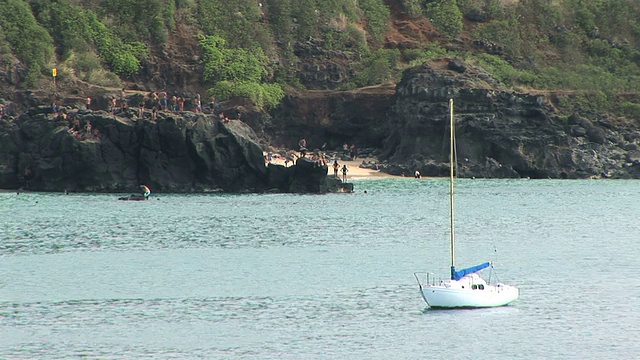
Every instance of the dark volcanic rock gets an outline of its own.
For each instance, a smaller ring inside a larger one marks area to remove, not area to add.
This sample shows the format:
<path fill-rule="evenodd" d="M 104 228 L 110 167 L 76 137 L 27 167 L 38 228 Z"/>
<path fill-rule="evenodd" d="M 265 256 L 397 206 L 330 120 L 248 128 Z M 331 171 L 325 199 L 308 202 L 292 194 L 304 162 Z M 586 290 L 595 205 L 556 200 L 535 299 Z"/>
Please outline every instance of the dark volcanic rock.
<path fill-rule="evenodd" d="M 278 170 L 265 166 L 262 149 L 252 129 L 237 119 L 224 124 L 212 116 L 187 112 L 179 114 L 160 113 L 156 121 L 130 119 L 100 111 L 94 112 L 84 110 L 70 112 L 70 119 L 62 119 L 37 111 L 22 115 L 12 122 L 0 121 L 0 188 L 13 189 L 25 187 L 31 190 L 50 191 L 79 191 L 122 192 L 137 191 L 140 184 L 146 184 L 156 192 L 195 192 L 219 190 L 234 192 L 259 192 L 272 189 L 282 192 L 301 192 L 322 193 L 332 190 L 327 181 L 326 170 L 297 165 L 286 169 L 287 176 L 277 176 Z M 77 137 L 68 130 L 76 118 L 82 130 L 87 123 L 99 131 L 99 137 L 86 135 L 83 129 Z"/>
<path fill-rule="evenodd" d="M 274 120 L 264 130 L 270 134 L 271 145 L 282 148 L 297 149 L 298 140 L 305 138 L 310 150 L 321 149 L 325 145 L 326 151 L 330 152 L 337 148 L 342 148 L 342 144 L 355 144 L 359 149 L 368 148 L 380 149 L 389 132 L 388 125 L 387 113 L 393 103 L 393 94 L 396 89 L 392 86 L 381 86 L 348 91 L 310 91 L 299 94 L 292 94 L 285 97 L 279 106 L 271 111 L 271 115 Z"/>
<path fill-rule="evenodd" d="M 610 119 L 591 119 L 578 115 L 565 119 L 555 115 L 553 109 L 544 97 L 505 91 L 480 71 L 469 67 L 463 74 L 436 62 L 405 71 L 402 81 L 397 87 L 396 100 L 390 115 L 390 135 L 386 140 L 381 158 L 395 165 L 394 172 L 409 176 L 417 169 L 424 175 L 442 175 L 444 169 L 448 169 L 449 145 L 449 124 L 448 101 L 454 99 L 458 163 L 460 177 L 476 177 L 585 178 L 590 177 L 637 178 L 640 174 L 640 165 L 634 156 L 625 156 L 628 150 L 636 149 L 638 127 Z M 442 63 L 449 64 L 453 63 L 445 59 Z"/>
<path fill-rule="evenodd" d="M 341 51 L 325 50 L 323 40 L 310 38 L 305 42 L 296 42 L 293 44 L 294 52 L 297 58 L 297 69 L 296 73 L 300 83 L 309 89 L 335 89 L 347 82 L 355 76 L 352 66 L 354 62 L 353 55 L 350 53 Z"/>

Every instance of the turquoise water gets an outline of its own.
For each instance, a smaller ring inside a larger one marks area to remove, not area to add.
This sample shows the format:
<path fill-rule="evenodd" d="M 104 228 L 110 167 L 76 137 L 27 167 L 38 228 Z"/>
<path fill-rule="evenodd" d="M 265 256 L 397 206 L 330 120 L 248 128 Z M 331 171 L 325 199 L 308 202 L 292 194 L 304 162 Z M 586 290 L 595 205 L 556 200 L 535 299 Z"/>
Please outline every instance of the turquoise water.
<path fill-rule="evenodd" d="M 457 258 L 459 267 L 494 260 L 500 280 L 520 286 L 521 297 L 512 307 L 478 310 L 428 311 L 413 277 L 414 271 L 449 273 L 447 180 L 384 179 L 355 181 L 355 194 L 307 195 L 159 195 L 147 202 L 117 202 L 117 195 L 89 194 L 0 193 L 0 359 L 59 359 L 82 358 L 127 359 L 324 359 L 603 359 L 636 357 L 640 347 L 636 337 L 640 320 L 640 280 L 633 274 L 640 257 L 638 181 L 460 180 L 457 190 Z"/>

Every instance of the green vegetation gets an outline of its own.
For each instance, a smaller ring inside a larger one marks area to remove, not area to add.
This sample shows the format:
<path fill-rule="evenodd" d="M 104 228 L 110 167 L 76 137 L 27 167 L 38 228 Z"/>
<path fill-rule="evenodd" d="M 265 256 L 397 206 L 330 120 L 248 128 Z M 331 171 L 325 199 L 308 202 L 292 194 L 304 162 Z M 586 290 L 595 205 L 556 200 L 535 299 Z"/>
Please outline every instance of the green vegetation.
<path fill-rule="evenodd" d="M 430 43 L 423 49 L 409 49 L 405 50 L 402 54 L 403 61 L 410 67 L 418 66 L 430 60 L 446 57 L 452 57 L 458 55 L 448 51 L 440 46 L 436 43 Z"/>
<path fill-rule="evenodd" d="M 392 80 L 395 80 L 395 77 L 398 72 L 398 67 L 401 57 L 400 51 L 396 49 L 380 49 L 369 55 L 361 62 L 358 74 L 353 80 L 354 87 L 362 87 L 386 83 Z"/>
<path fill-rule="evenodd" d="M 54 49 L 52 39 L 44 28 L 37 23 L 28 5 L 24 1 L 16 0 L 5 0 L 0 3 L 0 35 L 7 41 L 16 57 L 25 63 L 28 69 L 27 75 L 24 80 L 25 86 L 32 86 L 39 77 L 49 72 L 49 62 L 53 59 Z"/>
<path fill-rule="evenodd" d="M 32 0 L 30 4 L 32 12 L 40 23 L 48 30 L 56 44 L 58 56 L 61 61 L 65 61 L 77 54 L 77 62 L 71 62 L 72 66 L 78 65 L 77 71 L 85 74 L 84 80 L 90 79 L 91 72 L 95 71 L 100 72 L 102 66 L 92 61 L 91 52 L 97 52 L 100 58 L 114 73 L 125 77 L 135 75 L 140 69 L 142 59 L 148 54 L 148 50 L 142 42 L 136 41 L 126 42 L 102 22 L 98 18 L 96 13 L 71 4 L 70 0 L 61 0 L 54 2 L 47 0 Z M 125 1 L 121 0 L 118 4 L 125 6 Z M 17 54 L 18 58 L 22 59 L 21 55 Z M 136 3 L 130 0 L 131 5 Z M 36 44 L 40 41 L 36 40 Z"/>
<path fill-rule="evenodd" d="M 202 73 L 198 74 L 217 98 L 245 96 L 261 107 L 275 106 L 283 95 L 283 88 L 302 88 L 301 66 L 331 62 L 341 68 L 341 83 L 332 85 L 344 89 L 375 85 L 397 80 L 402 70 L 440 57 L 456 57 L 482 68 L 508 87 L 570 94 L 561 101 L 562 106 L 615 112 L 638 119 L 640 112 L 640 3 L 636 0 L 518 0 L 271 0 L 262 2 L 249 0 L 4 0 L 0 4 L 0 55 L 6 64 L 19 62 L 26 71 L 19 71 L 23 86 L 36 87 L 41 80 L 51 76 L 51 67 L 59 68 L 59 81 L 78 79 L 98 85 L 119 86 L 124 79 L 144 83 L 159 58 L 167 59 L 180 51 L 190 51 L 176 61 L 200 61 Z M 442 36 L 418 43 L 422 29 L 411 27 L 427 23 L 427 18 Z M 182 44 L 189 37 L 189 45 Z"/>
<path fill-rule="evenodd" d="M 412 18 L 417 18 L 422 15 L 423 10 L 422 6 L 424 1 L 420 0 L 400 0 L 400 2 L 405 12 Z"/>
<path fill-rule="evenodd" d="M 232 97 L 239 96 L 245 97 L 249 99 L 260 108 L 266 108 L 268 109 L 278 104 L 284 96 L 284 90 L 277 84 L 261 84 L 253 82 L 241 81 L 237 81 L 233 82 L 224 80 L 218 83 L 212 88 L 208 90 L 207 94 L 208 96 L 212 95 L 221 100 L 226 100 Z"/>
<path fill-rule="evenodd" d="M 360 0 L 359 3 L 360 7 L 363 11 L 366 17 L 367 23 L 367 29 L 375 44 L 380 44 L 384 40 L 384 36 L 387 29 L 387 22 L 391 13 L 382 0 Z"/>
<path fill-rule="evenodd" d="M 507 85 L 525 85 L 540 89 L 549 89 L 571 91 L 577 94 L 566 104 L 569 108 L 578 107 L 585 109 L 612 111 L 627 115 L 635 114 L 633 103 L 617 104 L 617 94 L 638 93 L 638 82 L 640 78 L 640 23 L 637 16 L 640 12 L 640 3 L 632 0 L 595 0 L 591 1 L 571 0 L 562 1 L 532 0 L 522 0 L 493 13 L 495 20 L 477 25 L 473 32 L 474 37 L 500 46 L 502 53 L 498 56 L 481 55 L 477 58 L 484 67 Z"/>
<path fill-rule="evenodd" d="M 463 27 L 462 18 L 462 14 L 455 0 L 437 0 L 432 2 L 427 3 L 425 11 L 426 15 L 436 27 L 438 30 L 450 38 L 456 38 L 461 32 Z"/>
<path fill-rule="evenodd" d="M 204 66 L 203 80 L 215 85 L 208 91 L 209 95 L 213 95 L 220 100 L 226 100 L 234 96 L 243 96 L 249 98 L 259 107 L 273 107 L 283 98 L 284 92 L 278 84 L 262 83 L 268 74 L 267 67 L 267 58 L 259 47 L 250 50 L 240 49 L 227 49 L 225 40 L 217 36 L 201 36 L 199 43 L 202 49 L 202 62 Z"/>

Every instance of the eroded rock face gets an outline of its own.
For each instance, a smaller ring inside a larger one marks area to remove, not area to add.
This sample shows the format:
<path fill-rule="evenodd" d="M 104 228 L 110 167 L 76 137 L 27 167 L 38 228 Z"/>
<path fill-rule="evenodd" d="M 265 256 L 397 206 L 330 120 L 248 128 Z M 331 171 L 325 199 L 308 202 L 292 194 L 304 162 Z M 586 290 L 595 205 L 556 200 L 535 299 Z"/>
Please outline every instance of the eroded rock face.
<path fill-rule="evenodd" d="M 298 140 L 305 138 L 310 150 L 322 149 L 324 144 L 325 151 L 332 151 L 337 148 L 342 148 L 343 144 L 355 144 L 360 148 L 367 147 L 381 149 L 383 140 L 389 135 L 387 113 L 393 103 L 393 94 L 396 88 L 390 85 L 385 87 L 374 87 L 350 91 L 311 91 L 298 94 L 291 94 L 286 96 L 278 107 L 271 111 L 272 121 L 266 131 L 270 136 L 270 141 L 273 146 L 284 148 L 297 148 Z"/>
<path fill-rule="evenodd" d="M 296 71 L 299 81 L 308 89 L 319 89 L 324 90 L 337 88 L 349 81 L 354 75 L 353 69 L 351 68 L 355 55 L 347 52 L 330 50 L 325 50 L 323 41 L 316 39 L 310 39 L 305 42 L 297 42 L 293 44 L 295 54 L 297 58 Z"/>
<path fill-rule="evenodd" d="M 230 192 L 260 192 L 265 191 L 322 193 L 330 190 L 326 183 L 326 170 L 306 171 L 305 167 L 294 166 L 286 169 L 287 176 L 277 176 L 277 165 L 267 168 L 256 136 L 249 126 L 238 120 L 225 123 L 209 115 L 186 112 L 180 114 L 160 113 L 156 121 L 135 119 L 133 115 L 117 116 L 101 111 L 94 112 L 81 110 L 70 112 L 70 119 L 62 119 L 46 113 L 46 107 L 29 114 L 25 113 L 12 122 L 3 121 L 0 126 L 0 188 L 11 189 L 25 188 L 41 191 L 66 191 L 126 192 L 137 191 L 140 184 L 146 184 L 155 192 L 196 192 L 220 190 Z M 80 126 L 79 136 L 68 130 L 76 118 Z M 85 125 L 99 131 L 99 137 L 86 135 Z"/>
<path fill-rule="evenodd" d="M 633 156 L 627 156 L 628 151 L 637 149 L 638 128 L 615 119 L 594 116 L 590 119 L 582 115 L 576 115 L 566 119 L 557 116 L 545 97 L 509 92 L 496 87 L 485 75 L 472 69 L 461 71 L 459 67 L 426 65 L 406 71 L 401 82 L 397 87 L 396 100 L 389 117 L 391 132 L 386 140 L 382 157 L 392 163 L 391 172 L 410 176 L 417 168 L 425 176 L 443 176 L 448 174 L 449 140 L 449 123 L 448 100 L 454 99 L 459 176 L 478 177 L 583 178 L 592 177 L 635 178 L 640 176 L 640 162 Z"/>

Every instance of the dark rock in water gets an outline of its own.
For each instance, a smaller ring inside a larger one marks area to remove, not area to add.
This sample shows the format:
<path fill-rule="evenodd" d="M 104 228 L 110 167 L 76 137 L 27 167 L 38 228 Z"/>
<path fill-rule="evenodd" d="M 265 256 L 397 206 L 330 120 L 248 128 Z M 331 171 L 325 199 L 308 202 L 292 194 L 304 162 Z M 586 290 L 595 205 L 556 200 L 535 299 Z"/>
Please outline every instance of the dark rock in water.
<path fill-rule="evenodd" d="M 289 184 L 290 192 L 299 193 L 324 193 L 328 191 L 327 180 L 328 166 L 319 164 L 318 162 L 303 157 L 297 160 L 293 171 L 293 175 Z"/>
<path fill-rule="evenodd" d="M 160 112 L 156 121 L 117 116 L 105 112 L 78 111 L 69 113 L 70 119 L 56 118 L 41 109 L 20 115 L 14 122 L 0 122 L 0 188 L 13 189 L 22 188 L 41 191 L 81 191 L 114 192 L 137 191 L 140 184 L 146 184 L 155 192 L 200 192 L 216 190 L 231 192 L 259 192 L 275 190 L 281 192 L 322 193 L 331 190 L 327 183 L 327 168 L 305 160 L 299 160 L 296 165 L 285 169 L 279 169 L 265 166 L 262 149 L 253 130 L 243 122 L 236 120 L 225 123 L 212 116 L 187 112 L 178 115 Z M 79 121 L 81 130 L 75 135 L 69 130 L 74 118 Z M 88 122 L 99 135 L 87 135 L 83 129 Z"/>
<path fill-rule="evenodd" d="M 118 200 L 131 201 L 143 201 L 148 200 L 148 198 L 142 195 L 135 195 L 134 194 L 127 196 L 118 198 Z"/>
<path fill-rule="evenodd" d="M 328 192 L 335 193 L 350 193 L 354 191 L 354 187 L 353 183 L 343 183 L 340 179 L 333 177 L 327 178 Z"/>
<path fill-rule="evenodd" d="M 635 156 L 624 156 L 638 141 L 638 127 L 628 122 L 612 119 L 599 119 L 576 115 L 566 118 L 557 115 L 545 97 L 501 90 L 500 85 L 481 71 L 470 67 L 460 74 L 455 65 L 453 71 L 444 69 L 446 64 L 451 69 L 452 61 L 442 59 L 433 63 L 406 70 L 396 92 L 396 101 L 389 116 L 390 132 L 384 143 L 381 159 L 392 165 L 385 169 L 389 174 L 411 176 L 417 169 L 425 176 L 444 176 L 449 167 L 449 123 L 448 100 L 454 99 L 458 170 L 458 175 L 463 177 L 585 178 L 591 177 L 640 178 L 640 162 L 635 162 Z"/>

